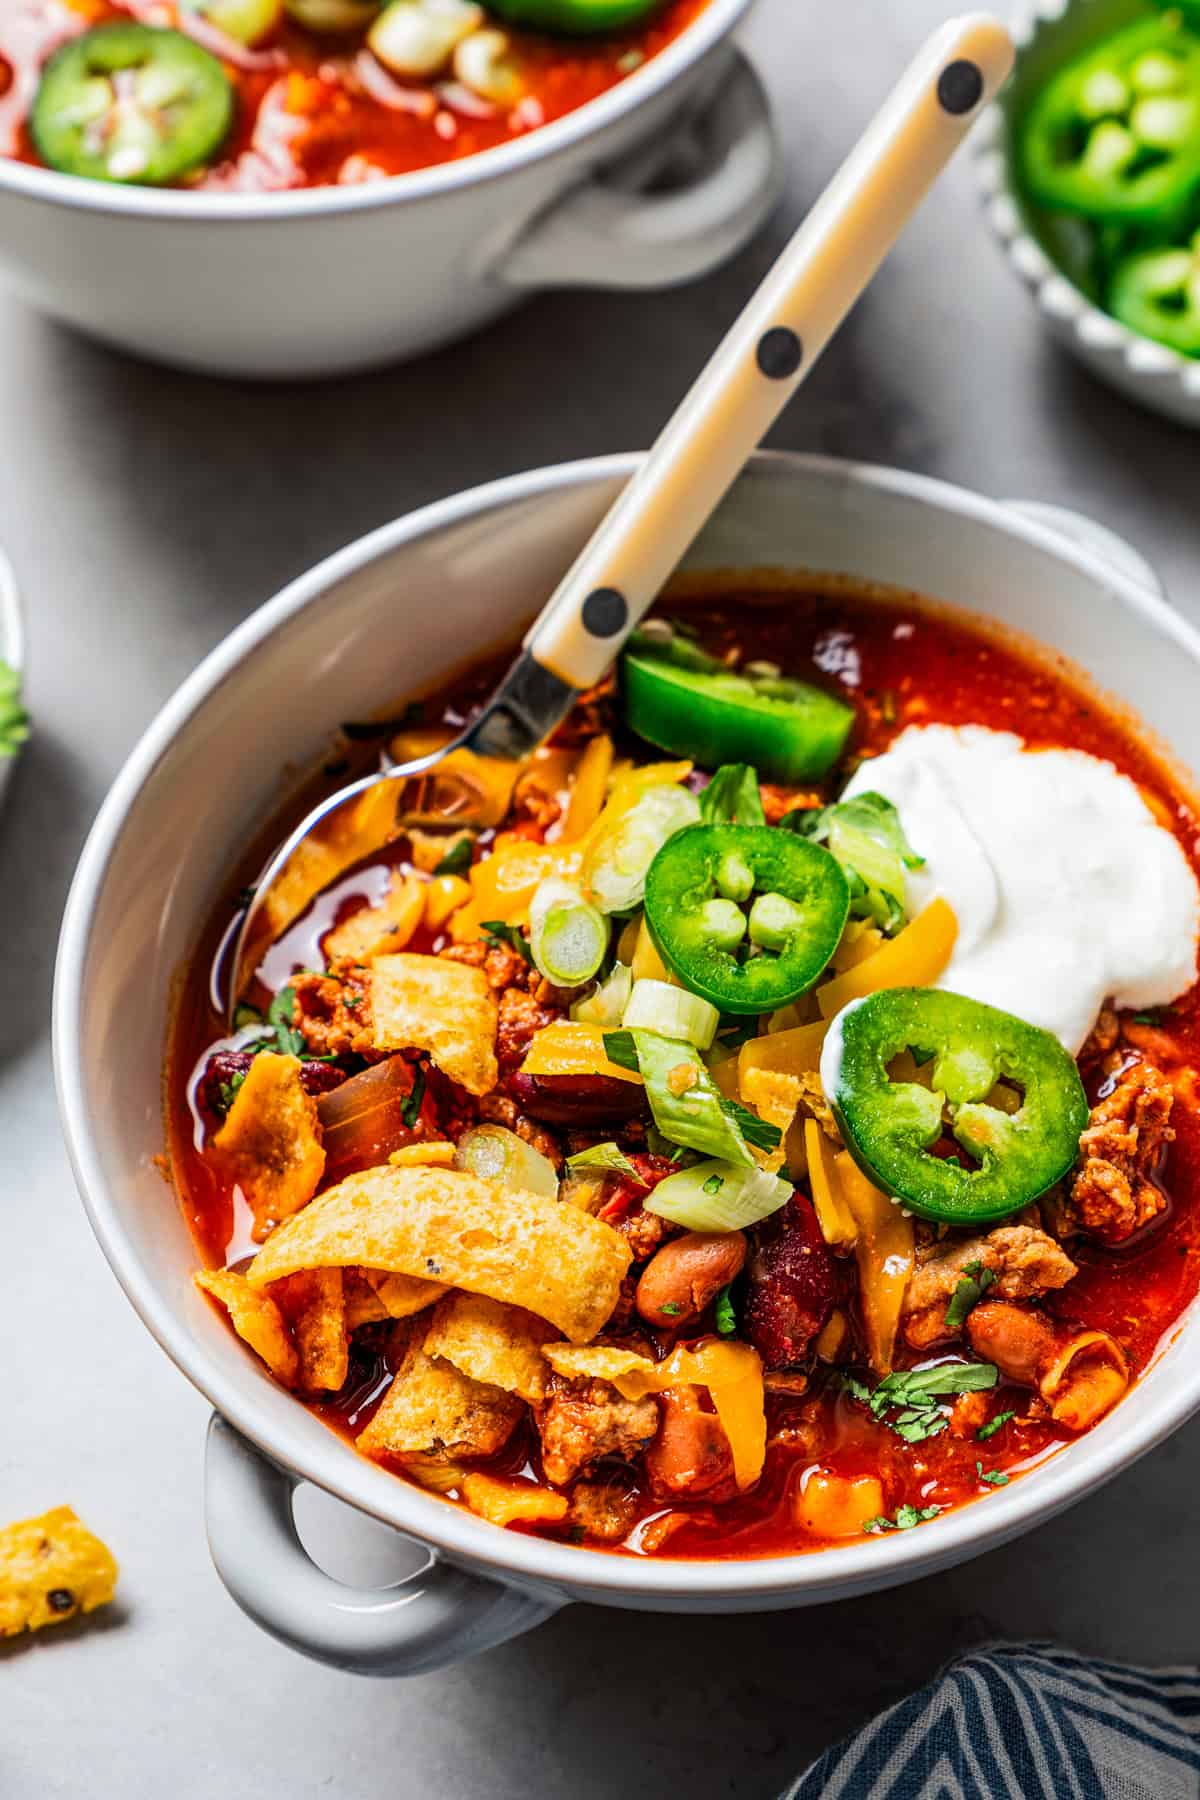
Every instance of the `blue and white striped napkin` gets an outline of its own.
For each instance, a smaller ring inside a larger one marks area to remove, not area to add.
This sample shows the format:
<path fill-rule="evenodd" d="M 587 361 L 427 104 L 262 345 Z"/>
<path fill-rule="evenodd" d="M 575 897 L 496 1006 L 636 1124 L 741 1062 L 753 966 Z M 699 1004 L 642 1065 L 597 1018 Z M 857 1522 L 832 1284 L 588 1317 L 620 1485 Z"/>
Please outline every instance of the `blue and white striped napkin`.
<path fill-rule="evenodd" d="M 951 1662 L 934 1681 L 883 1713 L 815 1762 L 780 1800 L 1007 1800 L 1197 1800 L 1200 1795 L 1200 1670 L 1193 1668 L 1148 1669 L 1087 1658 L 1048 1643 L 993 1645 Z"/>

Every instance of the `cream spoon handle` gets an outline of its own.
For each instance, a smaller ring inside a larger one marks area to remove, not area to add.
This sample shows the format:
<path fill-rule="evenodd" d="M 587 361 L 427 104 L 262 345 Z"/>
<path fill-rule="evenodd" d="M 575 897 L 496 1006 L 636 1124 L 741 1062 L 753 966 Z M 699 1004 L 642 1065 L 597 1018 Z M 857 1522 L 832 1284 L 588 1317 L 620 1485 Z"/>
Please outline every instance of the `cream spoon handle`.
<path fill-rule="evenodd" d="M 524 645 L 537 662 L 574 688 L 585 689 L 602 678 L 624 639 L 637 624 L 875 272 L 930 186 L 1012 69 L 1013 46 L 1005 27 L 987 15 L 969 15 L 948 22 L 927 41 L 791 240 L 531 628 Z"/>

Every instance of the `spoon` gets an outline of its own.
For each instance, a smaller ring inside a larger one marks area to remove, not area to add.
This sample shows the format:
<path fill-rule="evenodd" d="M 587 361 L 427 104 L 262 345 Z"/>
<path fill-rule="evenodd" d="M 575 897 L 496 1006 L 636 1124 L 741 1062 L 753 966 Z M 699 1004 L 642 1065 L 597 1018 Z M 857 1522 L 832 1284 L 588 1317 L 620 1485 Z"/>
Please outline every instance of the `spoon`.
<path fill-rule="evenodd" d="M 233 973 L 226 1007 L 229 1019 L 258 962 L 250 954 L 267 897 L 299 846 L 333 813 L 381 782 L 402 782 L 428 771 L 455 749 L 512 761 L 524 758 L 561 723 L 579 694 L 602 679 L 624 643 L 871 278 L 926 192 L 1011 70 L 1014 46 L 1002 24 L 984 14 L 948 21 L 925 44 L 808 215 L 533 624 L 518 657 L 482 711 L 452 742 L 403 763 L 391 761 L 318 803 L 270 858 L 240 919 L 235 917 L 213 965 L 213 1003 L 222 1011 L 220 972 L 233 937 Z"/>

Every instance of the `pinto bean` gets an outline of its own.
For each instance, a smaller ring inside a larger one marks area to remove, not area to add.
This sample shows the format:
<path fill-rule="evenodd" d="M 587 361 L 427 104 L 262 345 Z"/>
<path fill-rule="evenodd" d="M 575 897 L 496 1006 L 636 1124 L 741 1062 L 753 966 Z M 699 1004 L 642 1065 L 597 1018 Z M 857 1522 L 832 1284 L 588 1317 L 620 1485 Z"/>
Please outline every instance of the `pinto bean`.
<path fill-rule="evenodd" d="M 972 1348 L 978 1356 L 997 1365 L 1003 1377 L 1027 1386 L 1037 1386 L 1042 1365 L 1055 1349 L 1055 1334 L 1051 1325 L 1040 1315 L 1018 1305 L 1001 1301 L 987 1301 L 974 1307 L 967 1318 L 967 1334 Z"/>
<path fill-rule="evenodd" d="M 660 1497 L 695 1495 L 724 1499 L 735 1492 L 732 1456 L 729 1441 L 715 1413 L 703 1411 L 694 1387 L 665 1390 L 660 1396 L 660 1421 L 658 1433 L 645 1452 L 645 1464 L 653 1492 Z"/>
<path fill-rule="evenodd" d="M 636 1292 L 636 1309 L 647 1323 L 662 1328 L 679 1328 L 697 1318 L 719 1291 L 736 1277 L 745 1262 L 746 1241 L 742 1232 L 708 1233 L 692 1231 L 674 1239 L 659 1248 L 641 1275 Z"/>

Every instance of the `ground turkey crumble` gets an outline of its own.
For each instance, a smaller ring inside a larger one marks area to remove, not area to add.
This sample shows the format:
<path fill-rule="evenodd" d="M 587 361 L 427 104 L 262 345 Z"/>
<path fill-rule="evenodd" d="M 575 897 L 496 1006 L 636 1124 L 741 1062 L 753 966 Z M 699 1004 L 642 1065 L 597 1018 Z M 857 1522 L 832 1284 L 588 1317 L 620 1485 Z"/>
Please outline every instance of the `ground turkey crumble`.
<path fill-rule="evenodd" d="M 1154 1179 L 1165 1147 L 1175 1137 L 1169 1121 L 1175 1094 L 1168 1080 L 1150 1064 L 1136 1061 L 1122 1072 L 1113 1091 L 1094 1106 L 1080 1144 L 1080 1164 L 1069 1195 L 1068 1215 L 1082 1230 L 1108 1244 L 1122 1242 L 1166 1209 L 1167 1197 Z"/>

